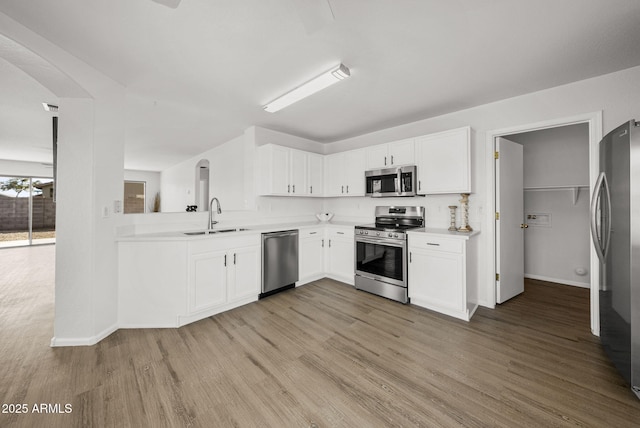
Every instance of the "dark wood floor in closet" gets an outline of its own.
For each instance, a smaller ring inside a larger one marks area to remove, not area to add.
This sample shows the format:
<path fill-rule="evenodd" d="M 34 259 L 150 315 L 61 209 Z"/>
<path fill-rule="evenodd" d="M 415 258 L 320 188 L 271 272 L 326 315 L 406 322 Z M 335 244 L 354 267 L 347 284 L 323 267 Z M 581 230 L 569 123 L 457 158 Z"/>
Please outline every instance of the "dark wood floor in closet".
<path fill-rule="evenodd" d="M 0 414 L 1 427 L 140 427 L 144 426 L 243 427 L 371 427 L 388 426 L 459 427 L 572 426 L 595 427 L 631 427 L 640 424 L 640 404 L 606 358 L 598 341 L 589 331 L 589 292 L 585 289 L 528 280 L 524 294 L 492 310 L 480 308 L 469 324 L 410 305 L 402 305 L 330 280 L 322 280 L 177 329 L 120 330 L 93 347 L 49 348 L 53 325 L 53 246 L 0 250 L 3 261 L 0 285 L 0 398 L 3 405 L 27 403 L 30 414 Z M 33 404 L 71 404 L 71 414 L 33 414 Z"/>

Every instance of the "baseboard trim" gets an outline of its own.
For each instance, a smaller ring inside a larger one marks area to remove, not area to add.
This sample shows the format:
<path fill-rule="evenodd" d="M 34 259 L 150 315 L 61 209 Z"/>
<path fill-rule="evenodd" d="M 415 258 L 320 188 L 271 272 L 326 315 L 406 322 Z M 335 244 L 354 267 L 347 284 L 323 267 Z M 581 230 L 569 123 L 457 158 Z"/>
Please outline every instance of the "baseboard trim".
<path fill-rule="evenodd" d="M 118 330 L 118 325 L 112 325 L 101 332 L 93 336 L 85 338 L 57 338 L 55 335 L 51 340 L 50 346 L 53 347 L 82 346 L 92 346 L 96 344 L 111 334 Z"/>
<path fill-rule="evenodd" d="M 525 278 L 544 281 L 558 283 L 560 284 L 574 286 L 584 288 L 590 288 L 590 283 L 585 283 L 576 281 L 572 281 L 563 279 L 553 278 L 544 276 L 527 274 L 525 272 L 524 276 Z"/>

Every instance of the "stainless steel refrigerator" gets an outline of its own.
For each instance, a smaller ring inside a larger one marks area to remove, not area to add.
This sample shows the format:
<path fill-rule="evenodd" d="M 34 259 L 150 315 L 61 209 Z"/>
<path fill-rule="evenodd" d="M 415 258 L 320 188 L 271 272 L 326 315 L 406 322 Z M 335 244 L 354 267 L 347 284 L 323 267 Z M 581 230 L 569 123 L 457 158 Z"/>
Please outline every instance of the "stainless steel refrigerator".
<path fill-rule="evenodd" d="M 619 126 L 604 137 L 599 145 L 600 161 L 600 171 L 591 202 L 591 233 L 601 266 L 599 295 L 600 331 L 600 340 L 606 352 L 636 395 L 640 398 L 640 122 L 632 120 Z"/>

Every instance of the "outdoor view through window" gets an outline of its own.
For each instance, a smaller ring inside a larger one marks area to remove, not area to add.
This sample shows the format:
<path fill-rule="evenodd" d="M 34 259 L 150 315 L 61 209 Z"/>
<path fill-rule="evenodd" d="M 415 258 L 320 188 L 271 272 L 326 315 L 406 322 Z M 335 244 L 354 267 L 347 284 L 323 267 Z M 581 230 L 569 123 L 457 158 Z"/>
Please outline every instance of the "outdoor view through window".
<path fill-rule="evenodd" d="M 51 243 L 55 242 L 55 210 L 54 187 L 53 179 L 49 178 L 25 177 L 12 177 L 0 176 L 0 247 Z"/>

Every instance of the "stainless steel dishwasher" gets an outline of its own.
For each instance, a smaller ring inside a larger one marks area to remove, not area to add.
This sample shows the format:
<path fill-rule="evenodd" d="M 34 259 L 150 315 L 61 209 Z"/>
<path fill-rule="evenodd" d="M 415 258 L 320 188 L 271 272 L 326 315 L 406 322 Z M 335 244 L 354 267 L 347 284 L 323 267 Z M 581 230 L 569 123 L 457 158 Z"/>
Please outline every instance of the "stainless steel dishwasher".
<path fill-rule="evenodd" d="M 259 297 L 262 298 L 286 289 L 295 287 L 295 282 L 299 280 L 298 247 L 298 239 L 299 235 L 298 230 L 288 230 L 262 234 L 262 292 Z"/>

